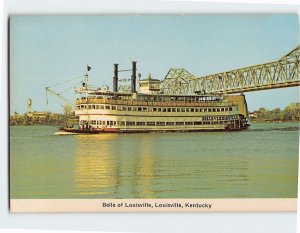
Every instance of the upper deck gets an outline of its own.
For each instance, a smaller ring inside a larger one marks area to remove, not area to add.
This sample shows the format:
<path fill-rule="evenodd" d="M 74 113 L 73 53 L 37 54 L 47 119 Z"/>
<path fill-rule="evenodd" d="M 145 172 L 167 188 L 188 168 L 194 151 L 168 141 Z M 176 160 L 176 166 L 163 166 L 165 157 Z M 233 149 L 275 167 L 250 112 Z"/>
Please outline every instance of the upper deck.
<path fill-rule="evenodd" d="M 107 92 L 99 91 L 92 91 L 94 92 L 89 92 L 87 96 L 76 99 L 76 105 L 85 104 L 109 104 L 116 105 L 139 106 L 164 106 L 168 107 L 185 106 L 191 107 L 194 106 L 231 106 L 236 105 L 236 103 L 228 101 L 225 96 L 199 95 L 173 95 L 155 94 L 133 93 Z"/>

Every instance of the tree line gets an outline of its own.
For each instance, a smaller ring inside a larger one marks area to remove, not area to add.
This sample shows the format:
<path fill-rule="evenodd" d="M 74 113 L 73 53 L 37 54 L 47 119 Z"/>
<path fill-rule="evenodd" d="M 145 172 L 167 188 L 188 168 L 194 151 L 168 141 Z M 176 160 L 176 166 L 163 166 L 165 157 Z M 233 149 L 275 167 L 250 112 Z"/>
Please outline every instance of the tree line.
<path fill-rule="evenodd" d="M 253 112 L 249 113 L 249 116 L 251 120 L 256 121 L 269 121 L 278 122 L 295 121 L 299 121 L 300 119 L 300 103 L 291 103 L 282 110 L 280 108 L 276 108 L 272 110 L 269 110 L 263 107 Z"/>
<path fill-rule="evenodd" d="M 30 125 L 46 125 L 63 126 L 71 124 L 76 124 L 78 123 L 78 119 L 75 115 L 74 111 L 72 111 L 72 107 L 68 105 L 65 105 L 63 110 L 65 110 L 63 114 L 59 113 L 41 112 L 37 112 L 35 111 L 22 114 L 18 114 L 16 111 L 11 117 L 10 115 L 10 125 L 19 125 L 23 126 Z"/>

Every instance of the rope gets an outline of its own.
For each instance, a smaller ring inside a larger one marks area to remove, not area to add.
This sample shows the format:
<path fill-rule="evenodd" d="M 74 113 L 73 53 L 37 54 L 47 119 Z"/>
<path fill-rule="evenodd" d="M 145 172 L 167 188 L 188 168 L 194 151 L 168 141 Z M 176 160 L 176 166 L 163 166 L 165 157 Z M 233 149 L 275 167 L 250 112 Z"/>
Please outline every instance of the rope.
<path fill-rule="evenodd" d="M 82 75 L 77 77 L 61 82 L 60 82 L 48 87 L 49 88 L 57 86 L 64 83 L 69 82 L 76 79 L 84 77 L 86 75 Z"/>

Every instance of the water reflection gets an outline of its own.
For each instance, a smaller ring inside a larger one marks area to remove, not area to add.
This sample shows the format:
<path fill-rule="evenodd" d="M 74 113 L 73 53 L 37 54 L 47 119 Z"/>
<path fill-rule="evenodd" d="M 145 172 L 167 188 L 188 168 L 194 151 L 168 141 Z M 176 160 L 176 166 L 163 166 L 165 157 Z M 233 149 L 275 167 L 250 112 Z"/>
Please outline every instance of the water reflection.
<path fill-rule="evenodd" d="M 150 139 L 142 137 L 137 140 L 135 134 L 131 140 L 128 140 L 125 135 L 104 134 L 104 135 L 76 135 L 75 177 L 74 181 L 78 190 L 79 194 L 92 196 L 99 195 L 116 198 L 124 198 L 124 195 L 134 198 L 154 198 L 153 183 L 153 154 L 152 149 L 154 146 Z"/>
<path fill-rule="evenodd" d="M 146 137 L 147 138 L 144 138 L 140 141 L 139 152 L 140 159 L 138 168 L 138 180 L 138 184 L 140 188 L 140 193 L 139 197 L 142 198 L 155 198 L 154 193 L 155 195 L 154 189 L 153 191 L 154 179 L 154 173 L 153 168 L 154 164 L 153 157 L 154 155 L 153 148 L 155 148 L 155 144 L 153 144 L 153 141 Z"/>
<path fill-rule="evenodd" d="M 118 187 L 118 182 L 116 174 L 115 174 L 118 169 L 116 162 L 116 160 L 112 158 L 112 152 L 111 144 L 107 143 L 101 143 L 104 141 L 113 140 L 115 135 L 109 134 L 105 134 L 103 135 L 76 135 L 75 166 L 75 183 L 77 187 L 79 193 L 85 195 L 97 195 L 110 194 L 112 187 Z"/>
<path fill-rule="evenodd" d="M 292 135 L 288 138 L 284 135 L 269 135 L 268 131 L 259 133 L 250 131 L 243 133 L 168 134 L 113 134 L 91 135 L 75 135 L 75 157 L 74 182 L 78 196 L 88 198 L 197 198 L 242 197 L 263 197 L 291 195 L 297 191 L 294 185 L 297 180 L 295 171 L 297 171 L 297 145 L 292 146 L 288 142 L 297 137 Z M 284 181 L 279 180 L 279 176 L 284 177 Z M 268 148 L 264 145 L 268 143 Z"/>
<path fill-rule="evenodd" d="M 190 142 L 181 146 L 181 142 L 177 142 L 176 152 L 172 150 L 172 141 L 164 141 L 160 139 L 165 135 L 125 135 L 105 134 L 101 135 L 76 135 L 75 177 L 75 183 L 80 195 L 116 198 L 147 198 L 176 197 L 180 194 L 184 197 L 192 197 L 197 196 L 206 197 L 214 197 L 214 189 L 217 193 L 222 186 L 222 192 L 229 196 L 235 192 L 235 196 L 243 196 L 247 195 L 249 177 L 248 173 L 249 167 L 247 156 L 239 154 L 211 154 L 207 147 L 201 139 L 197 142 Z M 237 194 L 235 190 L 239 190 Z"/>

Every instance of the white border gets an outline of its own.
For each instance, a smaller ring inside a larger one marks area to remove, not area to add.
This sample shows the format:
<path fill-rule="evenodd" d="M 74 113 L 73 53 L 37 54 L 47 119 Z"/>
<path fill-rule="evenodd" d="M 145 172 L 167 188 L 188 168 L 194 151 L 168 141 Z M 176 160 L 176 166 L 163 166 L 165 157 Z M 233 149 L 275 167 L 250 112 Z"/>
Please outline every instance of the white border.
<path fill-rule="evenodd" d="M 180 13 L 184 14 L 205 13 L 300 13 L 300 2 L 296 0 L 254 0 L 250 1 L 229 0 L 232 4 L 220 5 L 220 3 L 229 1 L 198 1 L 194 0 L 172 1 L 116 0 L 14 0 L 8 0 L 4 2 L 0 0 L 0 17 L 1 21 L 2 45 L 0 49 L 2 55 L 0 59 L 1 79 L 0 78 L 1 92 L 0 100 L 1 104 L 0 127 L 1 142 L 0 161 L 0 227 L 8 228 L 41 229 L 87 230 L 145 232 L 213 232 L 231 233 L 238 232 L 260 232 L 285 233 L 294 232 L 296 221 L 296 213 L 268 213 L 219 214 L 188 214 L 184 213 L 168 214 L 56 214 L 8 214 L 8 192 L 7 187 L 8 183 L 7 138 L 7 49 L 7 18 L 9 14 L 91 14 L 99 13 L 110 14 L 139 14 Z M 250 6 L 247 2 L 255 2 L 256 4 Z M 298 213 L 298 224 L 300 224 L 300 218 Z M 300 225 L 298 225 L 298 232 L 300 233 Z M 298 211 L 300 206 L 298 198 Z"/>

